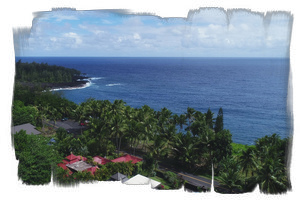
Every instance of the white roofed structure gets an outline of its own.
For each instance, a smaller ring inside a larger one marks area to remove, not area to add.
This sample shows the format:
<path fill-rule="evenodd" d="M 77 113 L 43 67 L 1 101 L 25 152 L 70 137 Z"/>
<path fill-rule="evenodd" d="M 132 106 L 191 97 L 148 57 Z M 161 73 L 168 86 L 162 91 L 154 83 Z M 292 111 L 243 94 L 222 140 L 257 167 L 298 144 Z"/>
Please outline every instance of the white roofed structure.
<path fill-rule="evenodd" d="M 151 187 L 151 188 L 155 188 L 162 183 L 159 182 L 154 180 L 147 177 L 143 176 L 139 174 L 137 174 L 137 175 L 131 178 L 124 182 L 122 183 L 129 185 L 149 185 L 150 183 Z"/>

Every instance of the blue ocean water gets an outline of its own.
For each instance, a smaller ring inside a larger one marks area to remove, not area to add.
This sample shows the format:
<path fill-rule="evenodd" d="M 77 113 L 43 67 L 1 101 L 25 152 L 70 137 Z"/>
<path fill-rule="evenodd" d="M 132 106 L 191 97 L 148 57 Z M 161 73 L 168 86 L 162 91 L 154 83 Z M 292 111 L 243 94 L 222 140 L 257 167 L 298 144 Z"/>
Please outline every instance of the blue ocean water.
<path fill-rule="evenodd" d="M 76 57 L 23 57 L 15 59 L 24 62 L 40 62 L 77 69 L 91 78 L 91 86 L 81 89 L 59 91 L 68 99 L 76 103 L 80 103 L 91 97 L 96 99 L 109 100 L 122 99 L 129 105 L 133 107 L 140 107 L 146 104 L 156 110 L 166 107 L 174 113 L 183 114 L 189 106 L 205 113 L 209 107 L 217 116 L 219 108 L 223 107 L 224 119 L 224 128 L 229 129 L 233 136 L 233 142 L 247 144 L 254 144 L 255 139 L 278 132 L 282 138 L 289 136 L 290 126 L 290 121 L 287 116 L 287 95 L 289 68 L 289 59 L 275 58 L 120 58 Z"/>

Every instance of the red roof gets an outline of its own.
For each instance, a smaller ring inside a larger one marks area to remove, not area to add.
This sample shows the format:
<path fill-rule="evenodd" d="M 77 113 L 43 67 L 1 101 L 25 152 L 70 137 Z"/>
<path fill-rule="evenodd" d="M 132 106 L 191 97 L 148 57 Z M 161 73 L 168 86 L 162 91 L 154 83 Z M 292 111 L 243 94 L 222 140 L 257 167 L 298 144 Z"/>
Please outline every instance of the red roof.
<path fill-rule="evenodd" d="M 69 164 L 70 161 L 65 159 L 64 159 L 61 161 L 65 164 Z"/>
<path fill-rule="evenodd" d="M 72 171 L 68 169 L 65 163 L 60 163 L 56 165 L 58 165 L 58 166 L 63 168 L 64 170 L 68 170 L 70 176 L 73 172 Z"/>
<path fill-rule="evenodd" d="M 133 156 L 132 156 L 128 154 L 125 155 L 120 157 L 112 160 L 112 162 L 127 162 L 132 161 L 133 165 L 134 164 L 138 162 L 142 161 L 143 160 L 137 157 Z"/>
<path fill-rule="evenodd" d="M 96 167 L 92 167 L 87 169 L 87 171 L 91 172 L 93 174 L 93 176 L 98 168 L 97 165 Z"/>
<path fill-rule="evenodd" d="M 75 156 L 75 155 L 71 153 L 70 155 L 66 157 L 67 158 L 62 161 L 67 164 L 71 164 L 75 162 L 77 162 L 81 160 L 85 161 L 88 159 L 85 157 L 83 157 L 79 155 L 80 156 Z"/>
<path fill-rule="evenodd" d="M 80 159 L 80 156 L 75 156 L 75 155 L 71 153 L 70 155 L 65 158 L 68 159 L 70 161 L 74 160 L 75 159 Z"/>
<path fill-rule="evenodd" d="M 109 162 L 113 162 L 111 161 L 110 160 L 99 156 L 94 156 L 96 157 L 93 157 L 94 162 L 96 162 L 102 165 L 104 165 Z"/>
<path fill-rule="evenodd" d="M 80 161 L 80 159 L 75 159 L 71 160 L 68 164 L 72 164 L 76 162 Z"/>
<path fill-rule="evenodd" d="M 67 169 L 66 164 L 62 163 L 57 164 L 58 166 L 63 168 L 65 171 Z"/>

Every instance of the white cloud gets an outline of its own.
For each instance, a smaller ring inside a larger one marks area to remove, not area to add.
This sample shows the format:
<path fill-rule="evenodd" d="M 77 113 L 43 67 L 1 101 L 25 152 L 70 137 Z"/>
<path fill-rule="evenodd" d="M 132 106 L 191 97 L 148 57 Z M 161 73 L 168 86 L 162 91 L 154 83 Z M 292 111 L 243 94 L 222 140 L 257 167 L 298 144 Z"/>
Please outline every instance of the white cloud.
<path fill-rule="evenodd" d="M 262 16 L 244 11 L 236 12 L 230 12 L 229 23 L 227 25 L 226 11 L 219 9 L 205 9 L 198 12 L 190 13 L 188 20 L 174 18 L 167 20 L 160 20 L 154 16 L 124 15 L 117 15 L 99 14 L 99 12 L 69 12 L 71 15 L 67 17 L 65 13 L 53 12 L 50 16 L 48 20 L 38 18 L 34 20 L 28 47 L 27 49 L 35 49 L 39 54 L 44 49 L 48 49 L 47 53 L 53 49 L 57 52 L 59 50 L 69 55 L 69 51 L 76 48 L 76 52 L 85 54 L 89 52 L 94 55 L 105 55 L 109 52 L 115 56 L 128 54 L 137 56 L 141 54 L 153 55 L 168 56 L 190 55 L 197 56 L 218 56 L 226 51 L 228 56 L 233 56 L 237 54 L 247 56 L 254 56 L 253 52 L 263 52 L 274 51 L 274 55 L 283 55 L 289 45 L 289 25 L 288 21 L 292 16 L 272 16 L 267 29 L 264 24 L 266 24 Z M 63 20 L 73 20 L 72 22 L 68 21 L 64 22 Z"/>
<path fill-rule="evenodd" d="M 134 33 L 133 38 L 136 40 L 140 40 L 141 38 L 139 34 L 138 33 Z"/>
<path fill-rule="evenodd" d="M 70 33 L 66 33 L 62 36 L 66 37 L 67 42 L 69 38 L 70 39 L 72 40 L 70 40 L 71 42 L 75 41 L 75 47 L 78 47 L 76 46 L 82 44 L 82 40 L 80 36 L 76 33 L 72 32 L 68 32 Z"/>

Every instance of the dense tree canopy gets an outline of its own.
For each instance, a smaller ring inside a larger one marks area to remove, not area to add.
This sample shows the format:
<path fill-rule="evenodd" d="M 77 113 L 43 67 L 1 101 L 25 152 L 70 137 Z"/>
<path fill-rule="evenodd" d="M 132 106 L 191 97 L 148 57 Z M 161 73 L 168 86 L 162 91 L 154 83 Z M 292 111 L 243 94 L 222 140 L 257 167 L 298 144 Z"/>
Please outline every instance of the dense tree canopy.
<path fill-rule="evenodd" d="M 15 80 L 17 81 L 24 82 L 45 83 L 55 83 L 72 82 L 73 80 L 73 76 L 76 75 L 80 75 L 80 71 L 73 69 L 71 69 L 54 65 L 49 65 L 46 63 L 34 63 L 36 62 L 28 63 L 22 63 L 20 59 L 16 64 L 16 70 Z"/>
<path fill-rule="evenodd" d="M 53 166 L 57 161 L 57 157 L 54 152 L 51 145 L 49 145 L 49 139 L 39 135 L 30 135 L 26 134 L 26 131 L 22 130 L 14 135 L 14 142 L 16 157 L 19 161 L 18 170 L 18 175 L 21 180 L 26 184 L 35 185 L 46 184 L 51 181 L 51 170 Z"/>

